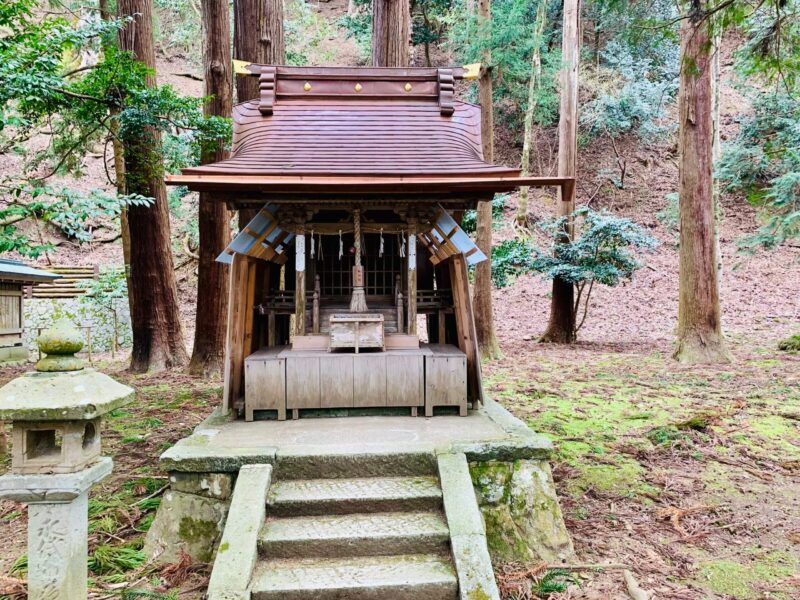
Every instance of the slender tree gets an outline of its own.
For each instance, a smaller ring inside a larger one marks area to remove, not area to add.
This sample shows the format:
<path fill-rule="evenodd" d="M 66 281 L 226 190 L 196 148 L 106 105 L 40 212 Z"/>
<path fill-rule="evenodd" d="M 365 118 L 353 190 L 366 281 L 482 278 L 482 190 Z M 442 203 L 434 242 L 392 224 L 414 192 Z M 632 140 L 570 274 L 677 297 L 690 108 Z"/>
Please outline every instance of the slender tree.
<path fill-rule="evenodd" d="M 560 79 L 560 107 L 559 130 L 558 176 L 576 177 L 577 161 L 578 93 L 578 80 L 581 38 L 580 28 L 581 0 L 564 0 L 563 11 L 562 46 L 562 67 Z M 571 343 L 575 340 L 574 287 L 572 283 L 554 277 L 553 282 L 549 323 L 541 338 L 542 342 Z M 563 240 L 572 240 L 574 227 L 571 218 L 575 208 L 575 186 L 571 186 L 571 192 L 564 196 L 563 189 L 559 192 L 558 215 L 566 218 L 566 223 L 563 233 Z"/>
<path fill-rule="evenodd" d="M 713 110 L 714 103 L 713 64 L 715 50 L 707 2 L 703 0 L 692 0 L 681 26 L 681 69 L 678 101 L 679 109 L 679 172 L 680 269 L 678 331 L 678 342 L 674 357 L 683 363 L 717 363 L 730 361 L 721 327 L 721 316 L 715 236 L 715 211 L 713 173 L 714 137 Z"/>
<path fill-rule="evenodd" d="M 136 372 L 155 371 L 186 364 L 187 358 L 178 306 L 178 297 L 171 251 L 171 237 L 166 189 L 163 179 L 163 162 L 160 132 L 150 126 L 144 126 L 135 131 L 129 132 L 124 140 L 125 152 L 125 184 L 127 193 L 137 193 L 154 199 L 154 204 L 148 207 L 130 206 L 128 212 L 128 223 L 131 241 L 130 271 L 133 345 L 130 368 Z M 119 17 L 128 21 L 119 33 L 120 50 L 129 52 L 151 70 L 145 84 L 153 88 L 156 84 L 152 13 L 152 0 L 118 0 Z"/>
<path fill-rule="evenodd" d="M 386 67 L 405 67 L 409 65 L 410 40 L 410 13 L 409 0 L 373 0 L 372 45 L 372 58 L 373 66 Z"/>
<path fill-rule="evenodd" d="M 534 44 L 531 62 L 531 72 L 528 91 L 528 101 L 524 121 L 524 130 L 523 147 L 521 161 L 521 174 L 526 177 L 530 175 L 530 153 L 535 140 L 534 123 L 534 115 L 537 105 L 537 95 L 541 87 L 542 71 L 541 51 L 542 39 L 546 22 L 547 12 L 547 0 L 539 0 L 533 34 Z M 528 208 L 529 188 L 525 186 L 520 188 L 516 217 L 516 225 L 523 229 L 528 229 Z"/>
<path fill-rule="evenodd" d="M 499 353 L 499 346 L 496 338 L 493 318 L 492 299 L 491 260 L 480 263 L 476 266 L 473 296 L 476 330 L 481 356 L 485 358 L 495 358 Z M 486 43 L 482 60 L 484 64 L 480 74 L 478 95 L 481 108 L 481 129 L 484 159 L 493 162 L 493 93 L 490 44 Z M 477 215 L 476 244 L 486 256 L 491 256 L 492 246 L 492 203 L 488 201 L 478 202 Z M 478 17 L 481 29 L 487 37 L 491 35 L 491 0 L 478 0 Z"/>
<path fill-rule="evenodd" d="M 227 269 L 215 259 L 230 241 L 230 214 L 224 202 L 214 198 L 213 193 L 201 191 L 199 201 L 199 258 L 195 333 L 193 351 L 189 367 L 190 373 L 200 375 L 218 375 L 222 374 L 227 321 L 228 291 Z M 232 109 L 232 66 L 230 48 L 230 16 L 228 0 L 202 0 L 205 84 L 204 94 L 208 99 L 204 107 L 205 116 L 230 117 Z M 204 164 L 226 159 L 224 142 L 203 146 L 200 161 Z"/>
<path fill-rule="evenodd" d="M 233 0 L 234 26 L 233 57 L 238 60 L 262 64 L 279 65 L 285 64 L 284 17 L 284 0 Z M 257 98 L 259 94 L 259 83 L 257 77 L 239 76 L 236 80 L 236 102 L 243 102 Z M 239 228 L 243 227 L 255 216 L 256 210 L 242 208 L 239 212 Z"/>

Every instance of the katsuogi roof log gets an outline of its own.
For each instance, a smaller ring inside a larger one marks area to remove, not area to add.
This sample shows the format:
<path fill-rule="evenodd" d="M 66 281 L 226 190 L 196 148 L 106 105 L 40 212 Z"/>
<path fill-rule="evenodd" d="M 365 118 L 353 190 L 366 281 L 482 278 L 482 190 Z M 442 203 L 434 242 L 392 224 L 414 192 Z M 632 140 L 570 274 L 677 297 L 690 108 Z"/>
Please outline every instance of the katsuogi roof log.
<path fill-rule="evenodd" d="M 404 68 L 310 68 L 249 65 L 250 72 L 259 74 L 261 98 L 237 105 L 233 110 L 234 130 L 231 157 L 221 162 L 184 169 L 181 175 L 168 177 L 167 182 L 197 190 L 213 190 L 232 194 L 245 192 L 265 198 L 278 194 L 417 194 L 490 193 L 509 191 L 521 185 L 572 185 L 572 178 L 520 178 L 518 169 L 493 165 L 482 158 L 479 106 L 454 100 L 453 81 L 463 77 L 464 69 Z"/>

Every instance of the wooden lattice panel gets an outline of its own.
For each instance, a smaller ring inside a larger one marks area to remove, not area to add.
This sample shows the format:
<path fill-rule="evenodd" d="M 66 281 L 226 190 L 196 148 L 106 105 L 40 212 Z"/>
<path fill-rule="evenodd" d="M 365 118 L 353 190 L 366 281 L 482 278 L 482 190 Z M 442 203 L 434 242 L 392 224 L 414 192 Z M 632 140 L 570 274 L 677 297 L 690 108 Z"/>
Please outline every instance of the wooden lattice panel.
<path fill-rule="evenodd" d="M 81 281 L 95 279 L 99 273 L 99 266 L 52 266 L 41 269 L 61 276 L 60 278 L 47 283 L 40 283 L 28 289 L 28 297 L 39 298 L 74 298 L 84 295 L 87 291 L 78 283 Z"/>

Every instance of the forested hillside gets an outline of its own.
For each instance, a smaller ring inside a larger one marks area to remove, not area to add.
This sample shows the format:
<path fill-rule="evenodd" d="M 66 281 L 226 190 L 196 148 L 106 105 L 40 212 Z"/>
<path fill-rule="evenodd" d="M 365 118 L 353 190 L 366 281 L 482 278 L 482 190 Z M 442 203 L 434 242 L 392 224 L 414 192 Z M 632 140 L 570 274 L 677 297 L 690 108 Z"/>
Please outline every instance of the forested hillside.
<path fill-rule="evenodd" d="M 233 11 L 211 0 L 101 0 L 93 2 L 6 0 L 0 6 L 0 255 L 38 265 L 100 265 L 101 283 L 84 302 L 118 302 L 130 313 L 132 345 L 99 356 L 99 367 L 139 389 L 137 404 L 111 414 L 107 439 L 118 466 L 90 506 L 90 564 L 94 598 L 201 598 L 208 566 L 184 562 L 157 570 L 146 565 L 140 548 L 165 484 L 156 457 L 200 422 L 219 403 L 227 298 L 227 271 L 212 262 L 219 250 L 201 252 L 201 238 L 214 235 L 223 248 L 248 217 L 219 208 L 214 215 L 196 192 L 164 186 L 163 176 L 224 156 L 231 140 L 230 103 L 213 105 L 214 87 L 233 88 L 233 103 L 257 95 L 257 79 L 216 72 L 208 48 L 219 28 L 229 28 L 235 60 L 296 65 L 371 65 L 405 61 L 410 67 L 482 64 L 479 80 L 458 82 L 455 95 L 493 115 L 493 126 L 483 134 L 495 163 L 521 168 L 528 175 L 564 175 L 566 61 L 574 55 L 577 145 L 574 207 L 549 187 L 504 194 L 464 215 L 462 225 L 491 256 L 491 267 L 471 274 L 488 394 L 556 443 L 555 479 L 578 557 L 570 567 L 499 562 L 494 566 L 503 592 L 508 599 L 800 598 L 800 79 L 800 2 L 692 2 L 593 0 L 410 0 L 406 26 L 410 44 L 380 46 L 383 63 L 376 62 L 373 18 L 392 19 L 389 0 L 233 0 Z M 0 501 L 0 597 L 23 598 L 26 518 L 22 505 Z M 267 11 L 265 43 L 248 48 L 245 40 L 258 38 L 235 18 Z M 566 5 L 576 7 L 575 38 L 564 31 Z M 695 112 L 699 95 L 708 105 L 708 125 Z M 2 368 L 1 384 L 25 369 Z"/>

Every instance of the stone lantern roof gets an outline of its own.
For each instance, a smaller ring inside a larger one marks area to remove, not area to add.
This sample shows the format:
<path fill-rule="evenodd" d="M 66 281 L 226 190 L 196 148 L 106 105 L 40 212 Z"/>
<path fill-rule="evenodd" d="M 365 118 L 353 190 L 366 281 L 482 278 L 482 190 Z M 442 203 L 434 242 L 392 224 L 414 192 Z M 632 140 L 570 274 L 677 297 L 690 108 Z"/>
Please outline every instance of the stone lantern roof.
<path fill-rule="evenodd" d="M 60 421 L 93 420 L 131 401 L 134 395 L 134 390 L 93 369 L 85 368 L 82 361 L 74 355 L 83 347 L 80 334 L 69 321 L 60 321 L 42 334 L 38 341 L 40 349 L 48 355 L 36 365 L 36 371 L 27 373 L 11 381 L 0 389 L 0 420 L 21 421 Z"/>

